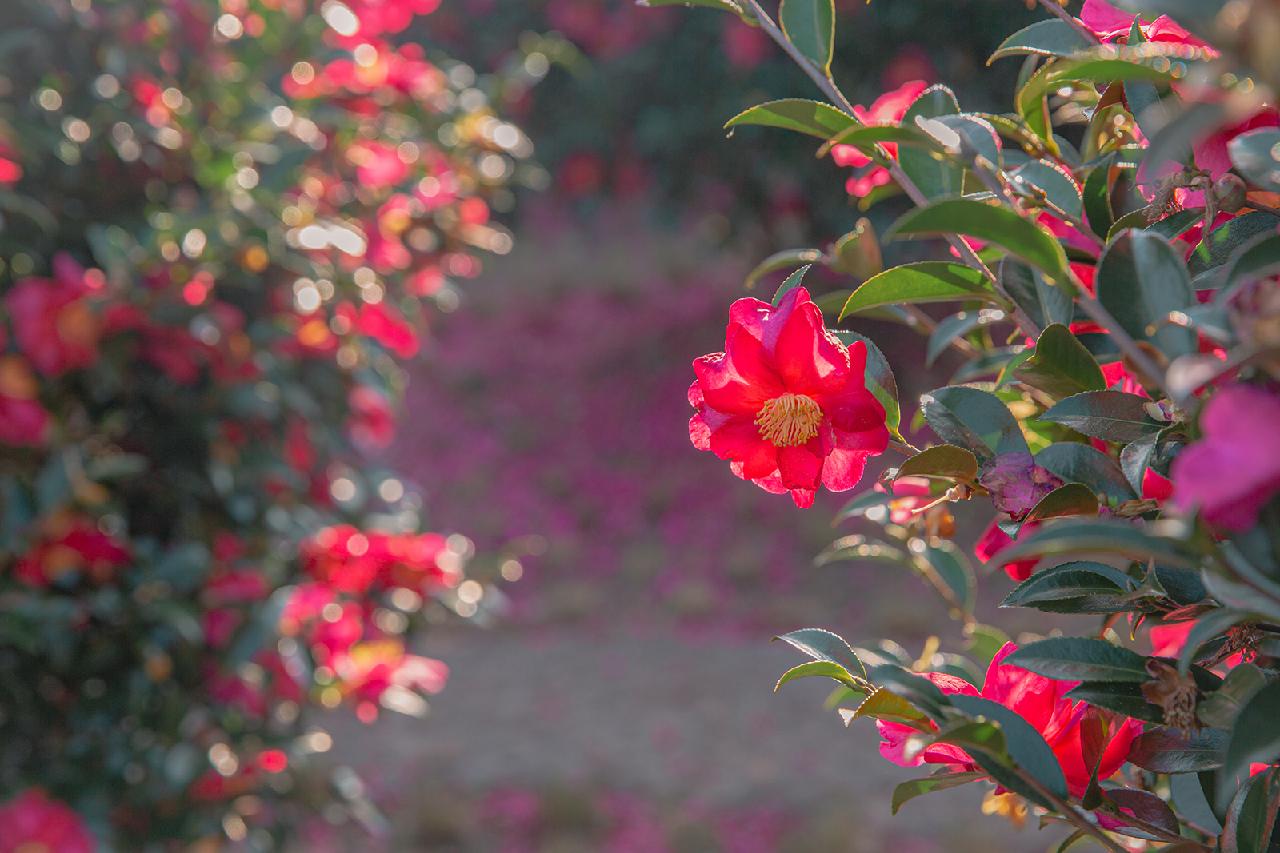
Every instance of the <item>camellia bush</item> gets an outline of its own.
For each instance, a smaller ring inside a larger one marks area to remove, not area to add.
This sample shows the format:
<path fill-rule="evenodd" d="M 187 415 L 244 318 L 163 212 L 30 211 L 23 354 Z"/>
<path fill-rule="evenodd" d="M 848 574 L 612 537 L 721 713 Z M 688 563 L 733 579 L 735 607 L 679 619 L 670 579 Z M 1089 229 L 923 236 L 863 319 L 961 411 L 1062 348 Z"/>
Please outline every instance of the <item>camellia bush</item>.
<path fill-rule="evenodd" d="M 1280 7 L 1266 0 L 1089 0 L 1076 9 L 1041 0 L 1045 18 L 1001 41 L 989 62 L 1022 62 L 1011 112 L 967 113 L 945 85 L 907 84 L 865 108 L 850 104 L 831 75 L 834 16 L 831 0 L 784 0 L 772 11 L 756 0 L 700 0 L 765 33 L 809 75 L 824 100 L 785 99 L 754 106 L 727 123 L 797 130 L 852 174 L 849 193 L 910 201 L 885 239 L 942 238 L 936 258 L 882 269 L 880 242 L 866 221 L 827 247 L 781 252 L 757 271 L 793 270 L 770 302 L 747 297 L 732 304 L 723 350 L 693 363 L 691 442 L 729 462 L 732 474 L 807 507 L 819 491 L 861 490 L 840 513 L 873 531 L 839 539 L 821 559 L 870 561 L 908 568 L 940 595 L 971 640 L 964 654 L 940 651 L 935 641 L 917 659 L 894 643 L 855 649 L 834 633 L 810 627 L 781 638 L 809 657 L 778 682 L 819 675 L 838 683 L 830 703 L 848 723 L 874 719 L 885 759 L 918 772 L 891 794 L 894 811 L 918 796 L 969 783 L 988 786 L 986 810 L 1066 828 L 1062 850 L 1081 842 L 1111 850 L 1264 851 L 1280 845 L 1280 499 L 1280 117 L 1274 107 L 1280 72 L 1274 47 Z M 928 360 L 950 348 L 962 358 L 951 382 L 903 406 L 891 368 L 874 342 L 835 324 L 857 316 L 894 321 L 928 336 Z M 961 504 L 978 505 L 987 527 L 975 550 L 1009 607 L 1038 610 L 1066 630 L 1015 644 L 976 618 L 973 562 L 952 540 Z M 849 289 L 812 295 L 802 282 L 815 264 L 850 282 Z M 893 453 L 893 466 L 874 484 L 862 475 L 870 457 Z"/>
<path fill-rule="evenodd" d="M 518 128 L 493 114 L 483 77 L 407 38 L 406 28 L 436 7 L 436 0 L 22 0 L 0 9 L 0 651 L 0 850 L 168 849 L 229 841 L 267 850 L 316 814 L 377 829 L 380 818 L 359 777 L 308 771 L 333 742 L 308 710 L 346 708 L 368 723 L 384 709 L 419 715 L 447 677 L 444 665 L 407 649 L 408 634 L 442 618 L 482 614 L 490 587 L 465 573 L 473 549 L 467 538 L 424 529 L 415 490 L 368 457 L 394 438 L 394 407 L 431 315 L 456 303 L 458 285 L 480 271 L 479 253 L 508 251 L 511 240 L 490 212 L 507 206 L 530 144 Z"/>

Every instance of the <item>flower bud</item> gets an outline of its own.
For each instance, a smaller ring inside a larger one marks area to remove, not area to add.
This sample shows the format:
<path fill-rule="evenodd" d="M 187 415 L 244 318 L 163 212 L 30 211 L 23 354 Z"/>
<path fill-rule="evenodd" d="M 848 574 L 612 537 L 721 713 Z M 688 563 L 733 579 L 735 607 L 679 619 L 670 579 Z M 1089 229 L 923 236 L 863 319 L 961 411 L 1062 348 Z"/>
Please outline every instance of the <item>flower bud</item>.
<path fill-rule="evenodd" d="M 1227 173 L 1215 182 L 1213 188 L 1213 194 L 1221 211 L 1231 213 L 1237 212 L 1245 205 L 1247 190 L 1245 183 L 1240 177 L 1232 173 Z"/>

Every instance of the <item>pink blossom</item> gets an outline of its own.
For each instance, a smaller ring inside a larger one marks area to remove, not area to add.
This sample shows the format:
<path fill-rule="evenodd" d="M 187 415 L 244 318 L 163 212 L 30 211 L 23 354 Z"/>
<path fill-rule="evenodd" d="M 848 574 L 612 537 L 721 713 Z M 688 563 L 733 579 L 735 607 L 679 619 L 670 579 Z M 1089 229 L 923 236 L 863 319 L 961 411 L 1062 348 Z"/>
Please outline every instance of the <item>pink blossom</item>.
<path fill-rule="evenodd" d="M 50 798 L 40 789 L 28 789 L 0 807 L 0 853 L 23 853 L 28 850 L 46 853 L 91 853 L 98 847 L 95 840 L 76 813 L 66 805 Z"/>
<path fill-rule="evenodd" d="M 1198 509 L 1208 524 L 1228 531 L 1245 531 L 1254 525 L 1262 508 L 1280 489 L 1280 396 L 1253 386 L 1237 384 L 1222 388 L 1207 402 L 1201 417 L 1202 439 L 1188 447 L 1175 459 L 1171 471 L 1174 487 L 1174 502 L 1183 512 Z"/>

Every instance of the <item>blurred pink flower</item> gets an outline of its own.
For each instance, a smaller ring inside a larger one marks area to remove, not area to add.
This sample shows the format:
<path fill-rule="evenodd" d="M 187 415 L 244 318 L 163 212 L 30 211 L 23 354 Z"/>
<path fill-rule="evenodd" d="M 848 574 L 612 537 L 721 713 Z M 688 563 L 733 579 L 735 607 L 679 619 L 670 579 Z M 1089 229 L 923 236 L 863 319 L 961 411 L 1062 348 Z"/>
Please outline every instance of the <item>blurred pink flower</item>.
<path fill-rule="evenodd" d="M 40 789 L 29 789 L 0 806 L 0 853 L 90 853 L 97 849 L 97 843 L 77 814 L 65 804 L 51 799 Z"/>
<path fill-rule="evenodd" d="M 1254 525 L 1262 508 L 1280 489 L 1280 396 L 1253 386 L 1238 384 L 1221 388 L 1208 400 L 1201 417 L 1202 439 L 1182 451 L 1172 464 L 1171 475 L 1175 487 L 1173 500 L 1184 511 L 1199 510 L 1208 524 L 1225 530 L 1245 531 Z"/>

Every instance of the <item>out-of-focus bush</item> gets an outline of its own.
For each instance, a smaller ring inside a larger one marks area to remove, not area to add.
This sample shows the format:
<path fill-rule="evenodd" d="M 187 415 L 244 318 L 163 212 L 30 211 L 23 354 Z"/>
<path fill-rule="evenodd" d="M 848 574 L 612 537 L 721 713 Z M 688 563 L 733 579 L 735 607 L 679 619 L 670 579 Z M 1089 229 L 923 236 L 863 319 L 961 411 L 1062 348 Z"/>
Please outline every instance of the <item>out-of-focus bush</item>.
<path fill-rule="evenodd" d="M 672 222 L 671 210 L 717 212 L 739 223 L 756 222 L 766 213 L 771 228 L 817 225 L 826 234 L 846 225 L 850 213 L 840 193 L 814 194 L 804 188 L 844 179 L 795 139 L 745 135 L 726 144 L 720 123 L 708 117 L 728 117 L 767 97 L 780 97 L 803 86 L 803 75 L 771 46 L 761 30 L 708 9 L 643 8 L 631 0 L 461 0 L 445 4 L 431 21 L 432 31 L 481 67 L 508 61 L 548 77 L 534 89 L 521 89 L 511 109 L 537 143 L 539 158 L 551 172 L 557 196 L 575 199 L 589 212 L 609 200 L 634 201 L 647 196 L 659 200 L 658 218 Z M 928 0 L 868 4 L 863 0 L 839 0 L 836 69 L 854 99 L 869 104 L 879 93 L 914 79 L 946 80 L 977 109 L 994 107 L 1016 76 L 1016 67 L 984 68 L 980 59 L 996 46 L 995 34 L 1034 18 L 1016 4 L 986 0 L 954 0 L 943 14 Z"/>
<path fill-rule="evenodd" d="M 506 206 L 530 145 L 520 129 L 496 116 L 475 70 L 407 41 L 405 30 L 437 0 L 30 0 L 0 8 L 0 665 L 0 848 L 80 850 L 101 842 L 124 848 L 229 837 L 267 848 L 316 807 L 333 820 L 377 821 L 357 779 L 343 774 L 325 782 L 302 771 L 331 738 L 308 720 L 307 706 L 348 706 L 367 723 L 384 708 L 416 714 L 445 681 L 444 665 L 406 650 L 406 633 L 454 613 L 474 617 L 488 600 L 483 582 L 465 578 L 470 540 L 423 531 L 418 498 L 394 473 L 369 467 L 362 456 L 392 441 L 405 361 L 416 355 L 430 315 L 455 303 L 457 284 L 479 273 L 478 253 L 508 251 L 512 239 L 490 214 Z"/>

